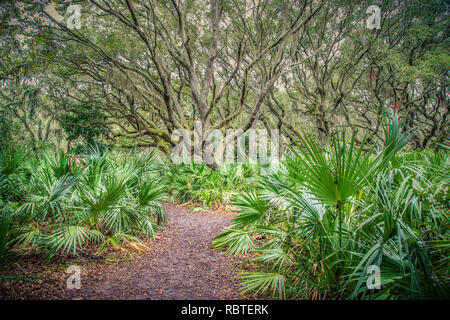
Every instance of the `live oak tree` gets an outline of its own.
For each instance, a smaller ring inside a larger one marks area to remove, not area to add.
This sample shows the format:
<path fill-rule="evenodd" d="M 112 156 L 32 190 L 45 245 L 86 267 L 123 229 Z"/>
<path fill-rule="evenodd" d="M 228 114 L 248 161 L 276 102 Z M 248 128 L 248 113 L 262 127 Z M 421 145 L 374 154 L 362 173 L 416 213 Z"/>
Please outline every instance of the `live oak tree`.
<path fill-rule="evenodd" d="M 417 147 L 427 147 L 432 140 L 442 142 L 448 139 L 449 93 L 449 82 L 448 73 L 450 66 L 449 45 L 448 4 L 444 1 L 405 1 L 398 4 L 397 9 L 386 18 L 391 27 L 383 38 L 371 49 L 370 56 L 371 65 L 365 76 L 366 81 L 362 84 L 370 93 L 369 108 L 375 105 L 382 109 L 392 108 L 398 111 L 405 119 L 407 128 L 417 131 L 413 143 Z M 371 112 L 366 108 L 363 112 Z M 378 59 L 374 58 L 378 54 Z"/>
<path fill-rule="evenodd" d="M 400 1 L 384 2 L 380 5 L 382 17 L 379 29 L 369 30 L 366 25 L 366 10 L 370 2 L 342 2 L 336 1 L 325 6 L 314 20 L 314 25 L 306 29 L 306 36 L 299 35 L 295 49 L 290 51 L 293 61 L 300 55 L 322 48 L 319 53 L 301 65 L 295 66 L 290 74 L 282 77 L 282 90 L 272 89 L 272 93 L 265 102 L 276 118 L 270 126 L 276 125 L 292 140 L 298 139 L 299 128 L 308 127 L 324 140 L 339 127 L 347 127 L 363 131 L 367 129 L 375 136 L 381 137 L 382 129 L 380 118 L 390 114 L 395 110 L 405 118 L 408 129 L 417 131 L 414 140 L 415 144 L 424 147 L 434 138 L 441 142 L 448 134 L 448 71 L 449 67 L 448 44 L 448 20 L 445 16 L 446 7 L 444 2 Z"/>
<path fill-rule="evenodd" d="M 302 128 L 308 128 L 324 140 L 342 126 L 362 131 L 367 128 L 374 138 L 382 134 L 380 119 L 396 111 L 405 118 L 408 128 L 418 131 L 412 144 L 425 147 L 432 141 L 444 141 L 448 134 L 448 23 L 445 1 L 384 1 L 379 3 L 381 16 L 379 29 L 368 29 L 366 8 L 373 3 L 369 1 L 256 1 L 222 0 L 200 1 L 93 1 L 28 1 L 20 6 L 12 4 L 2 14 L 9 17 L 2 23 L 3 41 L 14 39 L 8 34 L 19 34 L 33 43 L 27 48 L 15 39 L 13 51 L 2 45 L 6 58 L 2 66 L 2 97 L 5 102 L 2 112 L 19 123 L 34 142 L 47 135 L 44 128 L 56 129 L 54 122 L 67 129 L 66 134 L 81 133 L 85 140 L 97 137 L 125 146 L 153 146 L 167 153 L 177 142 L 170 138 L 176 128 L 194 130 L 194 121 L 201 121 L 203 130 L 238 128 L 279 128 L 285 139 L 295 142 Z M 77 3 L 81 9 L 80 29 L 69 28 L 66 22 L 54 15 L 64 15 L 68 7 Z M 11 103 L 17 101 L 40 101 L 32 106 L 38 110 L 39 117 L 30 116 L 30 110 Z M 9 91 L 25 81 L 32 90 Z M 18 99 L 22 91 L 32 98 Z M 26 26 L 34 30 L 25 35 Z M 22 30 L 12 31 L 12 25 Z M 11 24 L 11 18 L 20 18 Z"/>
<path fill-rule="evenodd" d="M 8 1 L 3 1 L 0 8 L 0 54 L 2 58 L 0 62 L 0 124 L 1 138 L 0 144 L 15 142 L 28 143 L 34 148 L 55 139 L 55 131 L 59 130 L 56 119 L 48 112 L 42 107 L 51 103 L 42 93 L 42 87 L 43 71 L 54 56 L 55 51 L 45 39 L 45 31 L 38 18 L 40 7 L 37 3 L 31 3 L 27 6 Z"/>
<path fill-rule="evenodd" d="M 193 130 L 193 120 L 201 120 L 204 130 L 211 128 L 222 129 L 230 127 L 241 127 L 244 132 L 257 124 L 264 101 L 277 80 L 290 64 L 285 58 L 287 49 L 297 35 L 305 30 L 323 6 L 322 2 L 302 1 L 262 1 L 254 2 L 213 0 L 209 2 L 179 1 L 119 1 L 113 4 L 108 1 L 89 1 L 83 9 L 83 21 L 81 30 L 70 29 L 47 13 L 48 18 L 53 22 L 53 41 L 63 43 L 60 61 L 63 66 L 57 75 L 64 80 L 53 91 L 55 100 L 69 98 L 84 103 L 92 102 L 102 109 L 110 135 L 128 142 L 132 139 L 140 145 L 155 146 L 167 152 L 175 143 L 171 138 L 171 132 L 178 127 Z M 307 55 L 299 57 L 299 65 L 308 59 Z"/>

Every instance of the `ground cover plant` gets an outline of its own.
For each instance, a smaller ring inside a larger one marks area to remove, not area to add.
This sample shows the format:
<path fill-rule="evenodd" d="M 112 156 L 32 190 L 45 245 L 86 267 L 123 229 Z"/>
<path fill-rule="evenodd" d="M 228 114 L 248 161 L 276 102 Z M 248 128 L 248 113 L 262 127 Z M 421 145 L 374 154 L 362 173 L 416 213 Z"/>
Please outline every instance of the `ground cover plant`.
<path fill-rule="evenodd" d="M 312 137 L 304 135 L 296 149 L 291 149 L 279 173 L 260 180 L 254 191 L 242 194 L 234 203 L 237 214 L 231 226 L 213 241 L 214 247 L 225 249 L 227 254 L 255 253 L 260 271 L 240 274 L 246 290 L 255 293 L 265 292 L 280 298 L 325 299 L 343 298 L 382 299 L 449 298 L 449 264 L 448 260 L 449 240 L 449 194 L 450 162 L 447 149 L 415 151 L 406 149 L 413 133 L 402 131 L 398 118 L 394 117 L 385 127 L 384 142 L 369 147 L 364 140 L 359 145 L 355 141 L 355 135 L 336 134 L 329 145 L 321 145 Z M 366 284 L 375 265 L 381 271 L 380 290 L 370 290 Z"/>
<path fill-rule="evenodd" d="M 107 246 L 129 246 L 142 249 L 139 236 L 154 236 L 158 228 L 167 222 L 166 214 L 160 202 L 165 190 L 160 178 L 159 164 L 152 151 L 134 155 L 114 153 L 100 150 L 97 145 L 87 149 L 80 159 L 84 160 L 84 164 L 67 156 L 64 152 L 47 151 L 33 156 L 28 150 L 9 147 L 2 148 L 0 158 L 1 186 L 0 193 L 2 201 L 0 215 L 0 254 L 3 259 L 9 251 L 23 254 L 30 252 L 40 252 L 49 258 L 59 252 L 74 255 L 79 254 L 85 244 L 96 243 L 100 254 Z"/>
<path fill-rule="evenodd" d="M 254 184 L 258 181 L 261 169 L 258 164 L 240 163 L 232 163 L 230 164 L 221 164 L 216 168 L 212 168 L 205 164 L 184 164 L 178 165 L 168 164 L 167 177 L 168 190 L 170 195 L 174 201 L 181 203 L 191 202 L 204 207 L 213 208 L 225 208 L 229 206 L 236 195 L 240 194 L 242 191 L 254 188 Z"/>

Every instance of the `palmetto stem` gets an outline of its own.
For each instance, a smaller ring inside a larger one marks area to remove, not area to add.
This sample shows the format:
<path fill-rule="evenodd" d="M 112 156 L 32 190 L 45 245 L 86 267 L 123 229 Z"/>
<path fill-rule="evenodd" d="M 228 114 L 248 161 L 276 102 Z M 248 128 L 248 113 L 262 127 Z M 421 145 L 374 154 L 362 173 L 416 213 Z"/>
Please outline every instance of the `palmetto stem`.
<path fill-rule="evenodd" d="M 338 210 L 338 215 L 339 231 L 339 247 L 341 250 L 342 242 L 342 214 L 341 203 L 342 202 L 338 201 L 336 206 L 337 212 Z"/>

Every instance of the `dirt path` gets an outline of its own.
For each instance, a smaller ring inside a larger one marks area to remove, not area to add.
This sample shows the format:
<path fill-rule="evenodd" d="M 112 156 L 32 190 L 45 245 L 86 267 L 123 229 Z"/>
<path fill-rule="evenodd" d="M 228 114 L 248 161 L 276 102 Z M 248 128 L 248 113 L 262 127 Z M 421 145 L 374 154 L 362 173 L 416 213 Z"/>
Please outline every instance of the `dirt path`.
<path fill-rule="evenodd" d="M 91 273 L 83 274 L 82 288 L 72 297 L 86 299 L 241 299 L 245 297 L 240 292 L 230 258 L 209 247 L 211 240 L 222 231 L 224 227 L 230 223 L 231 214 L 217 212 L 191 213 L 185 208 L 167 204 L 165 208 L 169 218 L 169 225 L 158 234 L 158 238 L 150 243 L 151 251 L 147 254 L 133 261 L 120 263 L 101 270 L 95 270 Z"/>

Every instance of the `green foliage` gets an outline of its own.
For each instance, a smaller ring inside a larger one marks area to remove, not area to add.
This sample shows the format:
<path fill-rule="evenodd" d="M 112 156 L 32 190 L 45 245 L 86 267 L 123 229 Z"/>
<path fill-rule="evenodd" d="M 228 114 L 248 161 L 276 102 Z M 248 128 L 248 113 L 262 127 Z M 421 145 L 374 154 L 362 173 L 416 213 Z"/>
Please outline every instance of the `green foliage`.
<path fill-rule="evenodd" d="M 25 163 L 30 151 L 23 147 L 15 147 L 9 144 L 1 145 L 0 152 L 0 198 L 5 201 L 12 200 L 17 200 L 21 195 L 23 188 L 23 176 L 25 173 Z"/>
<path fill-rule="evenodd" d="M 5 204 L 1 204 L 0 213 L 0 262 L 3 262 L 4 258 L 4 255 L 8 245 L 8 241 L 11 221 L 12 211 L 9 207 L 4 205 Z"/>
<path fill-rule="evenodd" d="M 0 146 L 4 146 L 10 144 L 13 140 L 14 142 L 14 137 L 18 136 L 20 132 L 20 127 L 17 122 L 13 119 L 13 117 L 8 110 L 6 110 L 2 108 L 2 110 L 0 110 Z"/>
<path fill-rule="evenodd" d="M 262 270 L 254 273 L 247 273 L 242 276 L 244 288 L 254 293 L 265 292 L 275 297 L 314 299 L 340 298 L 379 299 L 448 298 L 448 190 L 450 171 L 450 164 L 447 153 L 442 151 L 415 151 L 399 152 L 411 138 L 411 134 L 402 132 L 400 120 L 393 118 L 385 126 L 386 137 L 383 146 L 374 146 L 368 149 L 364 141 L 357 145 L 353 135 L 348 139 L 344 132 L 333 137 L 329 146 L 322 146 L 309 136 L 303 136 L 297 150 L 293 150 L 287 155 L 279 173 L 262 179 L 256 186 L 256 190 L 237 197 L 234 202 L 238 214 L 233 220 L 233 224 L 212 241 L 216 248 L 225 249 L 227 254 L 239 254 L 251 251 L 257 256 L 253 259 Z M 372 265 L 378 266 L 381 271 L 381 290 L 369 290 L 366 285 Z"/>
<path fill-rule="evenodd" d="M 61 114 L 59 120 L 67 136 L 68 141 L 75 140 L 81 137 L 89 144 L 92 144 L 96 138 L 106 131 L 104 127 L 101 124 L 105 121 L 106 117 L 102 114 L 101 110 L 92 105 L 82 105 L 73 107 L 76 111 L 76 112 Z"/>
<path fill-rule="evenodd" d="M 51 257 L 57 254 L 67 254 L 78 255 L 85 244 L 98 244 L 100 253 L 109 245 L 118 245 L 141 241 L 138 236 L 154 236 L 157 229 L 167 222 L 167 217 L 160 202 L 165 190 L 160 180 L 159 165 L 153 152 L 137 154 L 116 154 L 104 151 L 97 145 L 86 148 L 86 152 L 83 156 L 87 164 L 83 165 L 75 159 L 70 160 L 63 152 L 46 152 L 34 156 L 22 150 L 2 150 L 0 162 L 2 175 L 1 198 L 10 204 L 1 210 L 0 221 L 0 252 L 2 256 L 6 249 L 21 253 L 36 251 Z"/>
<path fill-rule="evenodd" d="M 167 175 L 167 182 L 169 186 L 169 192 L 174 199 L 182 203 L 190 201 L 207 206 L 211 208 L 216 205 L 227 205 L 236 194 L 253 186 L 256 182 L 259 176 L 259 172 L 260 168 L 256 165 L 243 163 L 241 164 L 224 164 L 215 169 L 213 169 L 204 164 L 176 165 L 170 165 Z"/>

